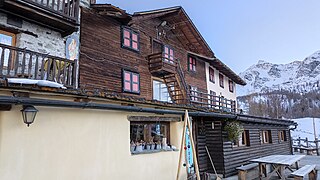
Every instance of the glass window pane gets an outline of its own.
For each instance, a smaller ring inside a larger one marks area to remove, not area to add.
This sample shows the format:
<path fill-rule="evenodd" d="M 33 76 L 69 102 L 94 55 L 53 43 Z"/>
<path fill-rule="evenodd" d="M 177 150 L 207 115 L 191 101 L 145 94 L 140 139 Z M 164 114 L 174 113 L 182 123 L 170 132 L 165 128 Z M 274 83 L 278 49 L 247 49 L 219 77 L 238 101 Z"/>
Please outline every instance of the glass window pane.
<path fill-rule="evenodd" d="M 132 80 L 134 83 L 138 83 L 139 79 L 138 81 L 138 75 L 134 73 L 132 75 Z"/>
<path fill-rule="evenodd" d="M 0 43 L 3 44 L 12 46 L 13 44 L 12 45 L 13 39 L 13 37 L 8 35 L 2 34 L 0 32 Z"/>
<path fill-rule="evenodd" d="M 134 84 L 132 85 L 133 91 L 138 92 L 139 92 L 139 85 L 138 84 Z"/>
<path fill-rule="evenodd" d="M 132 40 L 134 41 L 138 41 L 138 37 L 137 34 L 133 33 L 132 34 Z"/>
<path fill-rule="evenodd" d="M 125 81 L 131 81 L 131 73 L 129 72 L 125 72 Z"/>
<path fill-rule="evenodd" d="M 125 29 L 124 28 L 124 32 L 123 33 L 125 38 L 130 38 L 130 31 L 129 31 Z"/>
<path fill-rule="evenodd" d="M 124 85 L 124 89 L 128 91 L 131 91 L 131 83 L 129 82 L 125 82 Z"/>
<path fill-rule="evenodd" d="M 125 38 L 124 41 L 124 45 L 130 47 L 130 40 Z"/>
<path fill-rule="evenodd" d="M 132 42 L 132 48 L 138 50 L 138 43 L 136 42 Z"/>

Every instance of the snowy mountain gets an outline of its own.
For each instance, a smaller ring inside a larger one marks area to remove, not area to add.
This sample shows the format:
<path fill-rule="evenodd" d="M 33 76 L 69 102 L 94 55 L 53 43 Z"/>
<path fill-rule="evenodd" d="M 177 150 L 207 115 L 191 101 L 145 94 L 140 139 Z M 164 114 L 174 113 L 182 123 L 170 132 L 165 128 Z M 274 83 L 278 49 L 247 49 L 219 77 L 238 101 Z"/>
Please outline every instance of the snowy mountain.
<path fill-rule="evenodd" d="M 319 85 L 320 75 L 320 51 L 318 51 L 306 58 L 302 61 L 295 61 L 288 64 L 273 64 L 262 60 L 258 61 L 258 63 L 253 65 L 239 75 L 247 82 L 247 86 L 241 86 L 237 87 L 237 95 L 240 96 L 248 95 L 254 93 L 263 93 L 282 90 L 287 90 L 291 92 L 305 93 L 310 91 L 314 89 L 318 89 Z"/>

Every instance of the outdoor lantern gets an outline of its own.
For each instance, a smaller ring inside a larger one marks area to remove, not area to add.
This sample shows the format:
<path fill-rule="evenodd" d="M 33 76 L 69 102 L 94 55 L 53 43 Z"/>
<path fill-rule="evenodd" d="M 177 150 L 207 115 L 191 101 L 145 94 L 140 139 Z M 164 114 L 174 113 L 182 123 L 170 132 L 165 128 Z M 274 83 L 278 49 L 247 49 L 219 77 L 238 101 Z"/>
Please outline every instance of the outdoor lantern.
<path fill-rule="evenodd" d="M 36 115 L 38 111 L 34 106 L 28 105 L 24 105 L 22 110 L 21 110 L 24 123 L 27 124 L 28 128 L 29 126 L 29 125 L 33 123 Z"/>

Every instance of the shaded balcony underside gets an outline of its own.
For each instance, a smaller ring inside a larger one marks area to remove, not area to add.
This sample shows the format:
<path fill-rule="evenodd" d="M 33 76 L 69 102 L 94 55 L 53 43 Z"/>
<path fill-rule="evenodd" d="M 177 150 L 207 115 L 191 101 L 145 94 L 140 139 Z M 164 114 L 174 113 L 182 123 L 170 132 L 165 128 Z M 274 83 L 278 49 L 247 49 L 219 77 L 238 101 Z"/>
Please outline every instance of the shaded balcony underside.
<path fill-rule="evenodd" d="M 68 35 L 77 30 L 79 25 L 78 23 L 79 9 L 79 0 L 72 0 L 68 1 L 62 0 L 0 0 L 0 10 L 7 13 L 17 16 L 24 19 L 60 32 L 64 36 Z"/>

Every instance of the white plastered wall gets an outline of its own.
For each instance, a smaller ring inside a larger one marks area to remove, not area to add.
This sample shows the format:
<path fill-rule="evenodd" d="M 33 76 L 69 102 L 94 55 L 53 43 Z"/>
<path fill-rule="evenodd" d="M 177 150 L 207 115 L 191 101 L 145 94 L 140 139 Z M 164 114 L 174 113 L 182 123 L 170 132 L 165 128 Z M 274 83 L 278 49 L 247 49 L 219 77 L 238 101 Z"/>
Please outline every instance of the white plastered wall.
<path fill-rule="evenodd" d="M 21 106 L 14 106 L 10 111 L 0 111 L 0 179 L 21 180 L 69 180 L 73 179 L 80 180 L 93 180 L 119 179 L 124 180 L 128 179 L 169 180 L 175 179 L 178 165 L 179 151 L 162 152 L 149 154 L 131 155 L 130 150 L 130 123 L 127 119 L 128 115 L 141 115 L 141 114 L 116 111 L 91 110 L 47 107 L 37 107 L 38 111 L 35 122 L 28 127 L 22 122 L 22 117 L 20 112 Z M 173 145 L 180 149 L 181 137 L 183 122 L 170 122 L 170 139 Z M 186 179 L 186 171 L 181 168 L 181 179 Z"/>
<path fill-rule="evenodd" d="M 229 91 L 229 78 L 224 73 L 224 88 L 221 88 L 219 82 L 219 74 L 220 72 L 215 68 L 211 66 L 214 69 L 214 73 L 215 83 L 212 83 L 209 79 L 209 67 L 210 67 L 209 63 L 206 62 L 206 78 L 208 94 L 210 94 L 210 90 L 216 92 L 216 95 L 219 96 L 219 95 L 223 96 L 228 99 L 236 100 L 236 87 L 234 84 L 234 91 L 232 92 Z"/>

